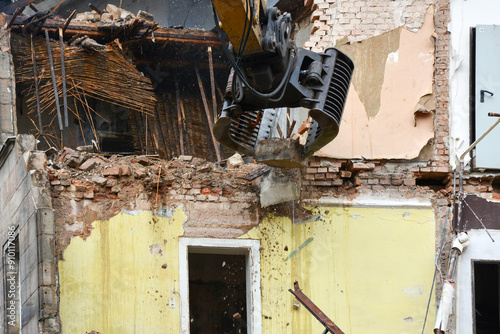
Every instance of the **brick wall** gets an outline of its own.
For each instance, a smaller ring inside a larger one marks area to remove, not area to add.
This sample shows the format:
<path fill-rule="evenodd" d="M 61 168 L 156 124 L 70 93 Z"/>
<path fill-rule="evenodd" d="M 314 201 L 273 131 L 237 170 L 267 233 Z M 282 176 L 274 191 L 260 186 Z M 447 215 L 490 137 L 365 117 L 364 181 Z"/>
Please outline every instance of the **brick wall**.
<path fill-rule="evenodd" d="M 92 153 L 86 153 L 66 148 L 48 168 L 53 204 L 56 211 L 57 252 L 61 258 L 72 237 L 79 236 L 85 239 L 91 232 L 94 220 L 106 220 L 124 210 L 131 211 L 153 211 L 160 216 L 173 207 L 180 205 L 185 207 L 190 213 L 191 219 L 184 226 L 186 235 L 195 234 L 199 237 L 232 237 L 240 235 L 245 231 L 258 224 L 259 202 L 258 180 L 268 168 L 258 164 L 244 164 L 230 168 L 224 168 L 200 158 L 182 156 L 170 161 L 144 156 L 106 157 Z M 209 234 L 218 229 L 222 234 Z"/>
<path fill-rule="evenodd" d="M 333 46 L 336 40 L 346 37 L 350 42 L 363 40 L 370 37 L 378 35 L 403 25 L 408 29 L 413 31 L 418 29 L 422 25 L 425 12 L 428 6 L 435 2 L 430 0 L 398 1 L 373 1 L 361 0 L 357 1 L 343 0 L 314 0 L 316 8 L 311 17 L 311 21 L 313 24 L 310 41 L 305 44 L 305 48 L 311 48 L 312 51 L 320 51 L 329 46 Z"/>

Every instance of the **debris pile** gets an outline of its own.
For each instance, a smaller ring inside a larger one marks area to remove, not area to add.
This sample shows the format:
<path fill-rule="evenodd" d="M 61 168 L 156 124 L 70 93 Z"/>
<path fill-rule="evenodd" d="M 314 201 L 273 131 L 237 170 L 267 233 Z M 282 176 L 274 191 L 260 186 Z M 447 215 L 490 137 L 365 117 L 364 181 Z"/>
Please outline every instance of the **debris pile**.
<path fill-rule="evenodd" d="M 122 211 L 152 211 L 161 216 L 163 208 L 192 203 L 218 204 L 233 203 L 245 208 L 254 206 L 259 200 L 257 186 L 263 174 L 269 170 L 268 166 L 252 163 L 226 168 L 199 158 L 188 156 L 181 156 L 169 161 L 150 156 L 105 156 L 80 148 L 76 150 L 65 148 L 49 160 L 46 168 L 51 188 L 52 202 L 57 214 L 59 239 L 57 249 L 61 252 L 75 235 L 85 238 L 91 234 L 92 222 L 99 219 L 103 220 L 108 219 Z"/>
<path fill-rule="evenodd" d="M 127 24 L 133 21 L 137 26 L 148 27 L 154 25 L 154 18 L 152 14 L 145 12 L 140 10 L 136 15 L 128 11 L 111 4 L 108 4 L 105 9 L 101 11 L 97 8 L 93 6 L 92 11 L 77 14 L 74 20 L 76 21 L 99 22 L 107 23 L 111 22 L 120 24 Z"/>

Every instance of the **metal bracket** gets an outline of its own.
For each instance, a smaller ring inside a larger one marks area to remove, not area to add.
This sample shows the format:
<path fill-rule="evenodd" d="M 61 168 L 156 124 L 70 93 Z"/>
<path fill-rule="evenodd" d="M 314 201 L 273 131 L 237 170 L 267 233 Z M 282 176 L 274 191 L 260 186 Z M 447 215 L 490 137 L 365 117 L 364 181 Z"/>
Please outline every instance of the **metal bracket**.
<path fill-rule="evenodd" d="M 486 90 L 480 90 L 480 102 L 483 103 L 484 103 L 484 94 L 486 93 L 491 95 L 489 96 L 493 96 L 495 94 L 491 92 Z"/>

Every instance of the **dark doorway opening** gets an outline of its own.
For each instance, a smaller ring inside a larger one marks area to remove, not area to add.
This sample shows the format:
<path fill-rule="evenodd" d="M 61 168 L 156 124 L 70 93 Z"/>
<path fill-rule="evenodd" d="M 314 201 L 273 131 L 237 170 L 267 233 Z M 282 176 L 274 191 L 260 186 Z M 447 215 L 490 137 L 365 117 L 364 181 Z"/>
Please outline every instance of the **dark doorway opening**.
<path fill-rule="evenodd" d="M 475 321 L 475 334 L 481 334 L 500 333 L 500 308 L 499 287 L 500 283 L 499 278 L 500 263 L 490 262 L 474 262 L 474 299 Z"/>
<path fill-rule="evenodd" d="M 246 268 L 245 255 L 213 254 L 189 253 L 188 257 L 189 269 L 189 298 L 190 334 L 210 334 L 214 333 L 227 334 L 234 334 L 247 333 Z"/>

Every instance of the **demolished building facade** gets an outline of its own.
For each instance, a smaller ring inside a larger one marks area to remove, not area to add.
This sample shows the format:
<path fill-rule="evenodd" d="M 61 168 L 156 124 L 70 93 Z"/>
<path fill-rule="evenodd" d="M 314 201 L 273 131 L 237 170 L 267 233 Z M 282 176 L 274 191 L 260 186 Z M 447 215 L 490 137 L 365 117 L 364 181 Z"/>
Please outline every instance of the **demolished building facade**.
<path fill-rule="evenodd" d="M 0 330 L 10 333 L 106 333 L 188 333 L 202 332 L 299 333 L 324 331 L 324 327 L 287 291 L 298 280 L 301 288 L 344 333 L 371 333 L 432 331 L 446 273 L 452 231 L 470 230 L 472 255 L 459 258 L 456 281 L 461 292 L 447 332 L 469 333 L 477 318 L 461 321 L 474 308 L 470 283 L 475 279 L 467 265 L 471 260 L 494 261 L 481 220 L 495 238 L 498 187 L 494 166 L 486 171 L 467 166 L 463 183 L 466 199 L 461 220 L 453 210 L 455 188 L 459 183 L 455 160 L 480 134 L 469 135 L 466 107 L 457 120 L 452 117 L 463 103 L 448 85 L 460 83 L 460 70 L 450 74 L 450 48 L 466 47 L 450 39 L 454 16 L 469 9 L 453 1 L 360 1 L 316 0 L 312 1 L 278 1 L 277 5 L 294 15 L 296 43 L 317 52 L 333 45 L 351 57 L 356 67 L 338 137 L 307 161 L 305 168 L 286 170 L 257 164 L 215 144 L 209 127 L 220 107 L 228 68 L 215 32 L 176 26 L 179 20 L 162 21 L 147 14 L 158 2 L 137 15 L 105 4 L 67 20 L 72 8 L 61 18 L 45 17 L 42 27 L 35 16 L 3 14 L 2 18 L 0 92 L 0 205 L 3 283 Z M 304 110 L 283 110 L 282 138 L 303 131 Z M 57 112 L 54 86 L 61 103 Z M 193 18 L 183 13 L 183 26 Z M 66 77 L 62 76 L 62 48 Z M 44 2 L 34 5 L 41 12 Z"/>

